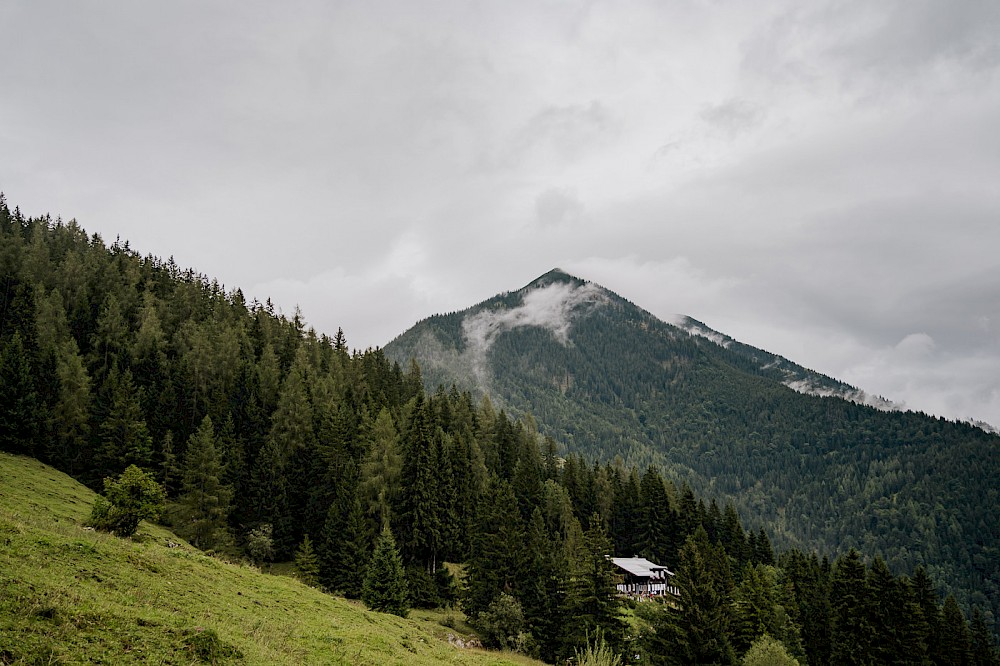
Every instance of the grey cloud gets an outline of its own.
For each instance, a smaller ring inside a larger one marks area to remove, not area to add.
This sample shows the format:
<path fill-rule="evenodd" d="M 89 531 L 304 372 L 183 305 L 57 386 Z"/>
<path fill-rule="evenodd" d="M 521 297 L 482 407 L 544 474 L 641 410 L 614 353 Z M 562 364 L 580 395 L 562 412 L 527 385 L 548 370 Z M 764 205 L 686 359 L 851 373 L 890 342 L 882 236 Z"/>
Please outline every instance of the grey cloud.
<path fill-rule="evenodd" d="M 565 188 L 549 188 L 537 196 L 535 204 L 536 217 L 540 225 L 547 227 L 556 226 L 575 221 L 583 212 L 585 207 L 572 190 Z"/>
<path fill-rule="evenodd" d="M 987 371 L 999 365 L 1000 282 L 994 248 L 1000 246 L 1000 93 L 997 89 L 1000 5 L 990 0 L 921 0 L 728 3 L 587 2 L 321 2 L 317 0 L 100 4 L 15 0 L 0 4 L 7 48 L 0 64 L 0 190 L 26 213 L 76 217 L 88 231 L 128 238 L 135 249 L 175 258 L 291 311 L 297 302 L 324 333 L 342 324 L 353 345 L 382 344 L 423 316 L 464 307 L 500 291 L 519 287 L 556 264 L 605 285 L 664 318 L 681 311 L 721 331 L 910 406 L 1000 422 L 1000 388 Z M 926 333 L 935 343 L 926 356 L 906 356 L 894 347 L 913 333 Z"/>
<path fill-rule="evenodd" d="M 698 116 L 709 125 L 719 129 L 731 138 L 753 128 L 762 122 L 765 112 L 757 105 L 745 99 L 739 98 L 731 98 L 718 104 L 704 106 Z"/>
<path fill-rule="evenodd" d="M 535 150 L 549 150 L 563 161 L 572 161 L 595 149 L 615 127 L 612 115 L 604 105 L 595 100 L 590 103 L 547 107 L 538 111 L 523 125 L 512 140 L 508 159 L 516 163 Z"/>

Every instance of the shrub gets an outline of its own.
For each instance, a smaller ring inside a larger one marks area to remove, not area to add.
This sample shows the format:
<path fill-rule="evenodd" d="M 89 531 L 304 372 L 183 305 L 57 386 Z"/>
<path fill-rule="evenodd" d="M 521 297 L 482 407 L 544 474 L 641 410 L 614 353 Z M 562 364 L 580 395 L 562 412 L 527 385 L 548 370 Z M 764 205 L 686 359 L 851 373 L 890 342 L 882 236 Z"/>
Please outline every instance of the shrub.
<path fill-rule="evenodd" d="M 523 632 L 525 623 L 522 605 L 516 598 L 505 593 L 501 593 L 499 597 L 491 603 L 486 611 L 482 612 L 476 620 L 475 625 L 479 631 L 486 646 L 515 651 L 524 651 L 528 641 L 528 635 Z"/>
<path fill-rule="evenodd" d="M 156 520 L 162 512 L 165 504 L 165 494 L 163 488 L 156 481 L 153 476 L 134 465 L 130 465 L 117 479 L 104 478 L 104 495 L 98 497 L 93 506 L 88 524 L 97 529 L 110 532 L 122 537 L 130 537 L 135 534 L 141 520 Z"/>

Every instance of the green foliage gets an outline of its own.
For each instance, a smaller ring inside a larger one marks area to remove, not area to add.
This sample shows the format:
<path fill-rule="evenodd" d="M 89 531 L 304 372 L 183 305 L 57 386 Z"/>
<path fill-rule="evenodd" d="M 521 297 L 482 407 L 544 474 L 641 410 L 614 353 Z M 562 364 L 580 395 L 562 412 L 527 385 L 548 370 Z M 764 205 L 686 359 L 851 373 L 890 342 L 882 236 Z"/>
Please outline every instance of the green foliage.
<path fill-rule="evenodd" d="M 386 527 L 376 542 L 374 551 L 367 566 L 361 593 L 361 598 L 367 607 L 374 610 L 406 617 L 409 610 L 407 584 L 403 564 L 391 532 Z"/>
<path fill-rule="evenodd" d="M 250 530 L 246 537 L 246 546 L 247 552 L 250 556 L 252 561 L 258 566 L 273 559 L 274 552 L 273 548 L 272 527 L 270 524 L 264 524 Z"/>
<path fill-rule="evenodd" d="M 204 549 L 218 549 L 228 544 L 230 538 L 226 521 L 230 510 L 231 489 L 222 482 L 223 467 L 220 455 L 215 445 L 215 433 L 211 418 L 206 416 L 197 430 L 189 439 L 184 460 L 181 493 L 178 499 L 175 522 L 179 533 L 197 547 Z"/>
<path fill-rule="evenodd" d="M 135 534 L 141 520 L 156 520 L 161 514 L 165 504 L 165 493 L 152 475 L 140 469 L 134 465 L 130 465 L 117 479 L 106 478 L 104 482 L 104 497 L 96 497 L 88 524 L 97 529 L 111 532 L 121 537 L 130 537 Z"/>
<path fill-rule="evenodd" d="M 730 664 L 735 662 L 735 656 L 729 638 L 730 607 L 728 601 L 728 591 L 724 583 L 725 572 L 720 569 L 719 558 L 708 540 L 704 530 L 700 528 L 697 533 L 689 537 L 680 551 L 676 580 L 680 593 L 681 611 L 679 625 L 683 634 L 682 648 L 688 663 L 709 663 Z"/>
<path fill-rule="evenodd" d="M 574 663 L 583 666 L 621 666 L 622 662 L 621 656 L 615 653 L 611 646 L 605 640 L 602 631 L 598 628 L 594 633 L 592 641 L 589 632 L 585 637 L 585 647 L 574 651 Z"/>
<path fill-rule="evenodd" d="M 567 632 L 565 643 L 575 649 L 592 633 L 600 632 L 601 640 L 605 640 L 616 650 L 620 650 L 623 643 L 622 603 L 616 587 L 619 577 L 610 559 L 612 548 L 599 517 L 595 514 L 591 516 L 591 524 L 578 548 L 572 563 L 572 573 L 566 598 Z"/>
<path fill-rule="evenodd" d="M 474 625 L 479 631 L 485 646 L 518 652 L 524 651 L 527 641 L 527 635 L 525 631 L 525 620 L 522 605 L 515 597 L 502 592 L 499 597 L 493 601 L 485 611 L 480 613 Z"/>
<path fill-rule="evenodd" d="M 0 338 L 0 450 L 21 453 L 34 453 L 37 430 L 39 402 L 32 377 L 31 363 L 20 332 L 16 332 L 7 339 Z"/>
<path fill-rule="evenodd" d="M 790 655 L 783 644 L 779 641 L 764 633 L 754 641 L 744 656 L 742 662 L 742 666 L 799 666 L 799 661 Z"/>
<path fill-rule="evenodd" d="M 319 561 L 308 535 L 306 533 L 295 554 L 294 563 L 297 575 L 304 584 L 311 586 L 316 586 L 319 579 Z"/>

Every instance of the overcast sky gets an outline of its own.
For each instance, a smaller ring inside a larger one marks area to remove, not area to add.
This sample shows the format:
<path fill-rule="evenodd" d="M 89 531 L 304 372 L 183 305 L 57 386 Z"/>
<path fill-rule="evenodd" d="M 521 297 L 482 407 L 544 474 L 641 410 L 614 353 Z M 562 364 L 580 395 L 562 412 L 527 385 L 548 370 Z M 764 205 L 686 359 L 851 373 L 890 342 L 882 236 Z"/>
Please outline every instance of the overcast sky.
<path fill-rule="evenodd" d="M 774 0 L 528 1 L 95 1 L 3 0 L 0 4 L 0 191 L 26 214 L 71 217 L 109 242 L 120 236 L 139 252 L 167 256 L 291 313 L 299 304 L 308 323 L 328 334 L 342 326 L 352 347 L 381 346 L 427 315 L 464 308 L 501 291 L 516 289 L 555 266 L 603 285 L 665 319 L 680 312 L 744 341 L 924 412 L 1000 423 L 1000 7 L 996 0 Z"/>

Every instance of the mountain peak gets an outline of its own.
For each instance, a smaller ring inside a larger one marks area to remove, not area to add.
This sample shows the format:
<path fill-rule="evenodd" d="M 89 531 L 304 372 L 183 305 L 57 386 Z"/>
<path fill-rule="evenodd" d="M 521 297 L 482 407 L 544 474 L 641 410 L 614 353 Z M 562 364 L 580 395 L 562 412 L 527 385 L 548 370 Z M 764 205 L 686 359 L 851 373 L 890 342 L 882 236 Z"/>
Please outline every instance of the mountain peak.
<path fill-rule="evenodd" d="M 578 285 L 587 283 L 587 281 L 572 275 L 557 267 L 540 276 L 525 286 L 522 290 L 527 290 L 541 288 L 557 283 L 564 283 Z"/>

